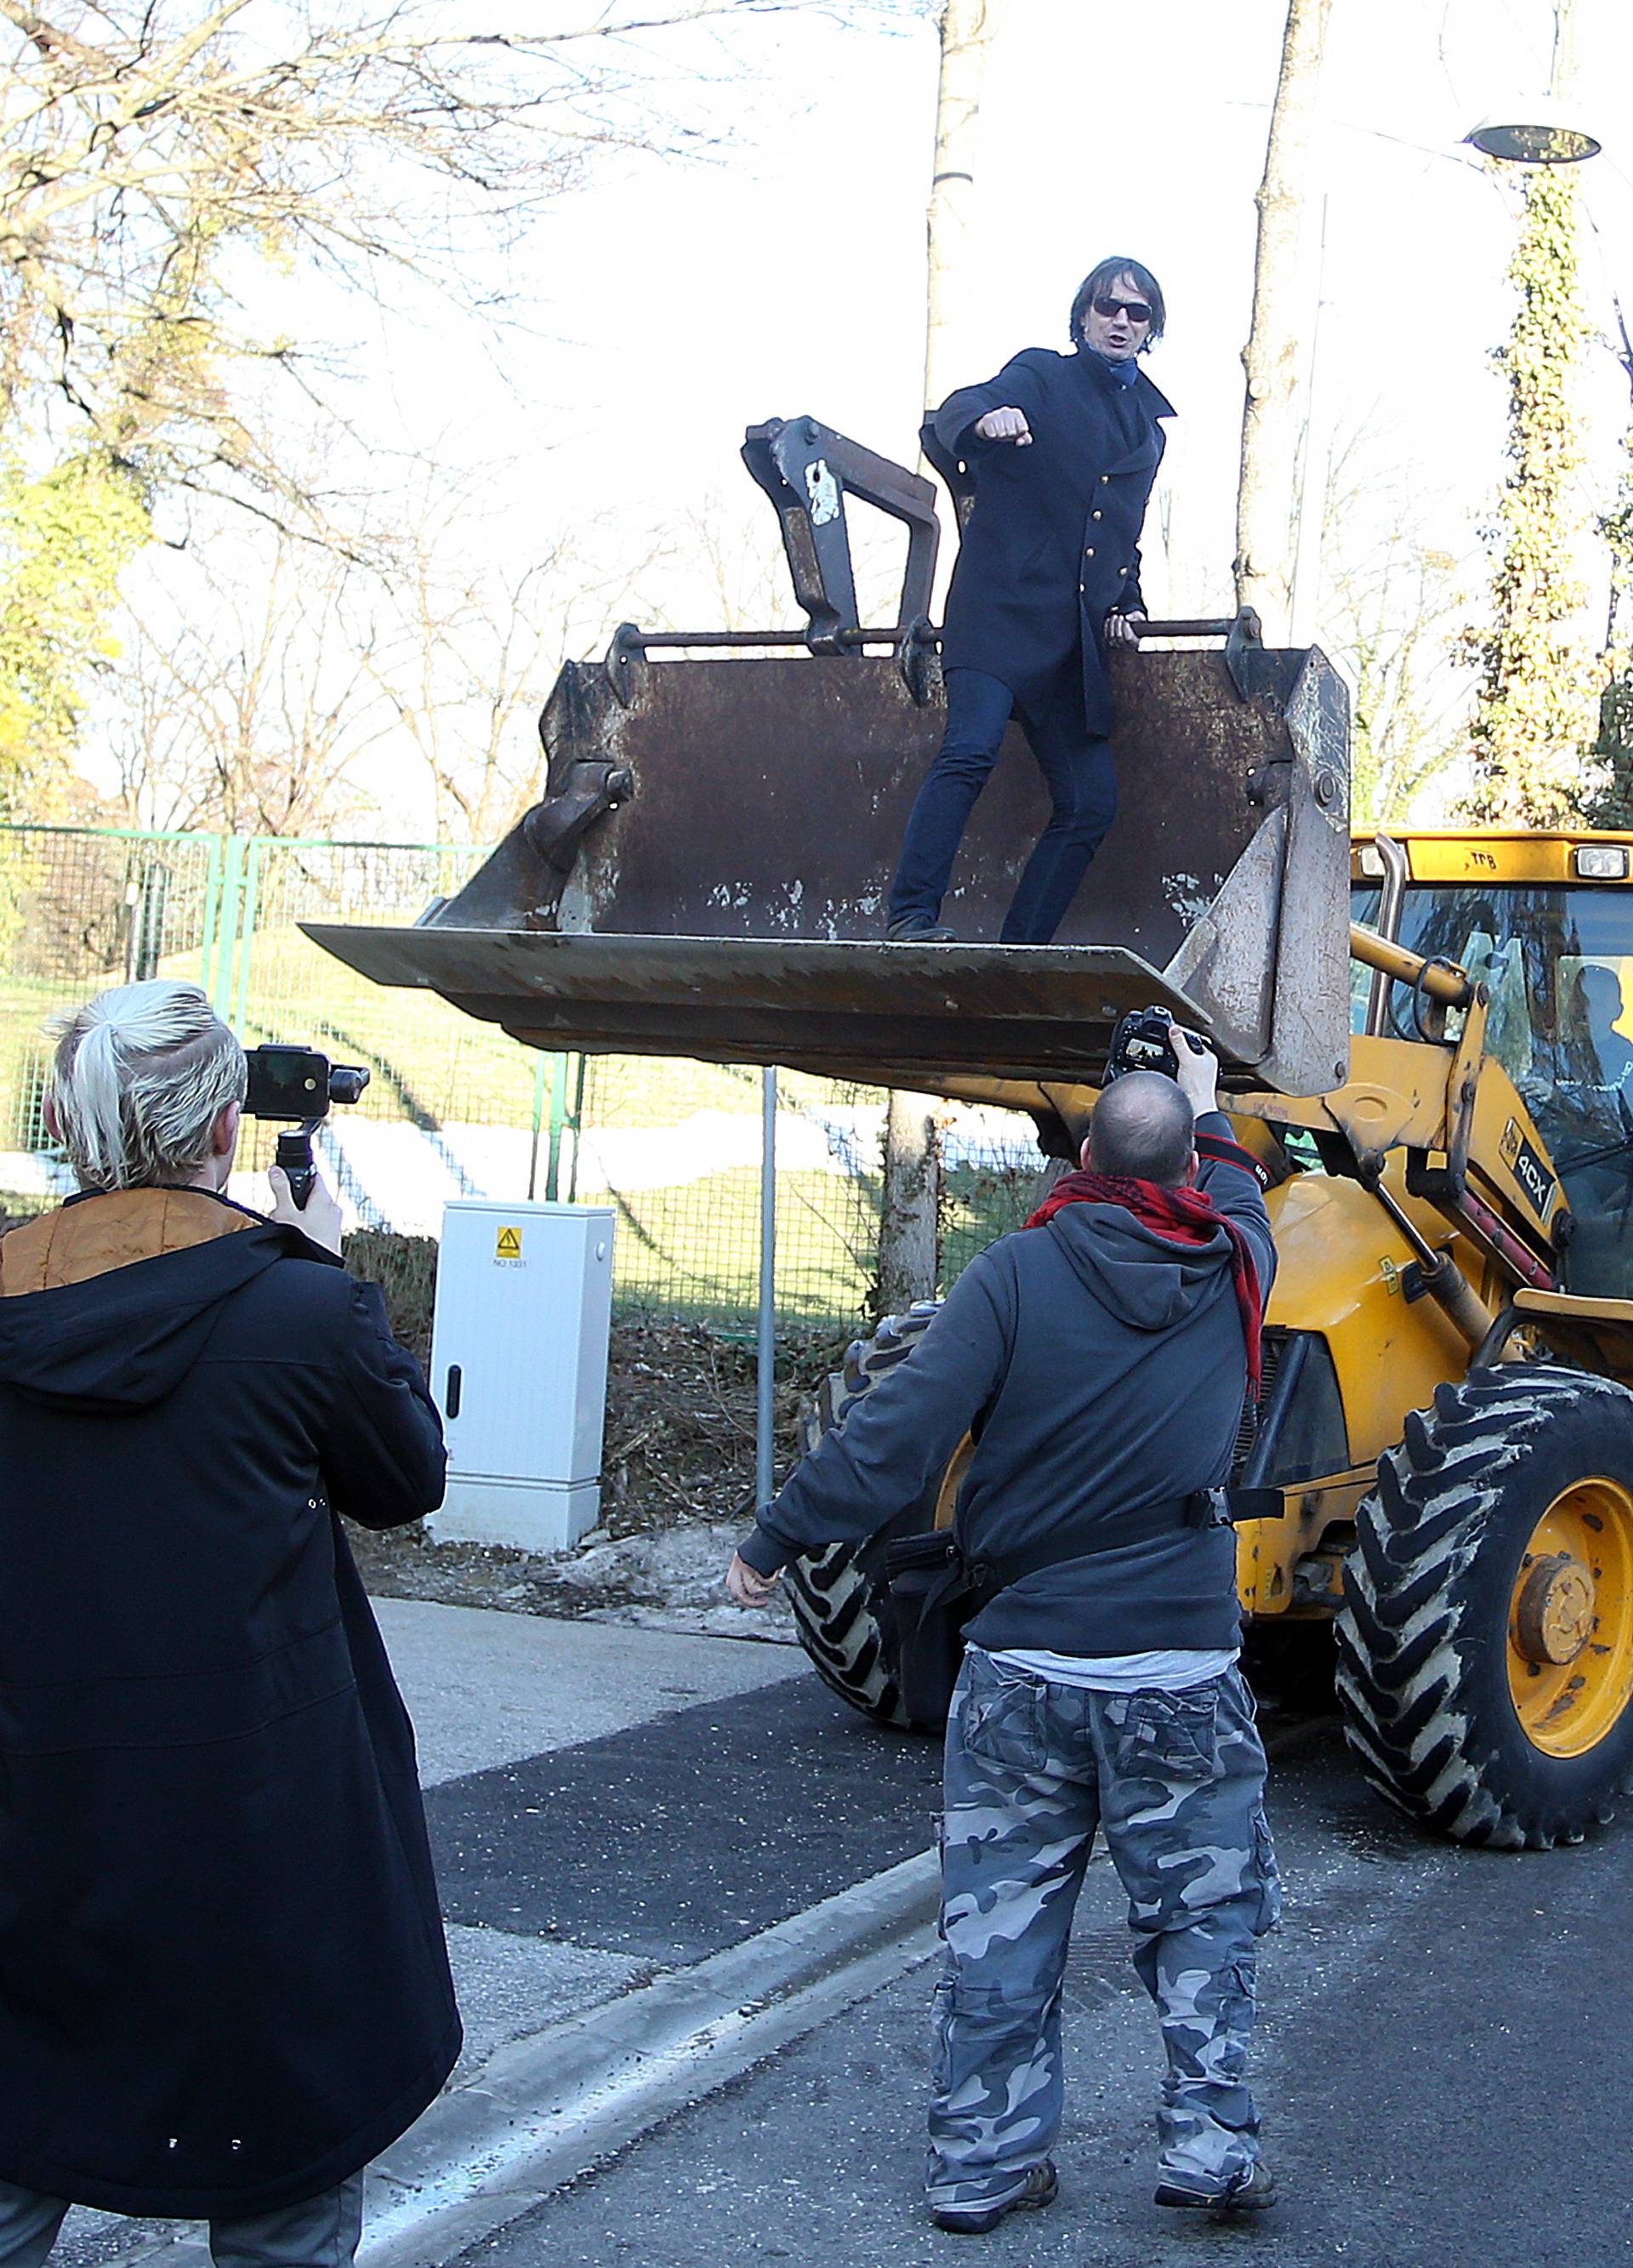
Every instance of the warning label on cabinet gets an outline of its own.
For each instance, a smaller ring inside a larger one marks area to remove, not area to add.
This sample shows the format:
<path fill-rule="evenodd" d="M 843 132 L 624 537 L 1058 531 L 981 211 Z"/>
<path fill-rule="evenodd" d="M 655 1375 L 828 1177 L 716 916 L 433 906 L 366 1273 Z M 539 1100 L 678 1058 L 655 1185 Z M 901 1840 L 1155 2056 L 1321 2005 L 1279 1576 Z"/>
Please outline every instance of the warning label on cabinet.
<path fill-rule="evenodd" d="M 522 1258 L 522 1230 L 514 1226 L 504 1226 L 497 1230 L 496 1246 L 496 1259 L 500 1262 L 519 1262 Z"/>

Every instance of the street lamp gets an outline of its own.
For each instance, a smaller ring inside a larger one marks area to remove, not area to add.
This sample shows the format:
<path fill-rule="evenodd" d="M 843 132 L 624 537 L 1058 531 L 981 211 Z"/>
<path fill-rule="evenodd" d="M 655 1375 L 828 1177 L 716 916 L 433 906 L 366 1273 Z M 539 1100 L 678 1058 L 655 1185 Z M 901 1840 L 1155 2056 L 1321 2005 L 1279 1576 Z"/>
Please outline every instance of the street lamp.
<path fill-rule="evenodd" d="M 1486 156 L 1524 165 L 1557 165 L 1580 162 L 1599 153 L 1603 144 L 1573 116 L 1568 105 L 1551 95 L 1530 98 L 1484 120 L 1464 136 L 1464 142 Z"/>
<path fill-rule="evenodd" d="M 1574 116 L 1569 102 L 1554 92 L 1518 100 L 1480 122 L 1462 136 L 1462 144 L 1484 156 L 1523 166 L 1551 166 L 1578 163 L 1599 154 L 1603 144 Z M 1300 446 L 1300 505 L 1294 546 L 1291 616 L 1297 637 L 1309 628 L 1321 544 L 1316 514 L 1320 500 L 1309 480 L 1313 441 L 1316 428 L 1315 399 L 1323 301 L 1319 270 L 1308 385 L 1310 404 Z M 1570 74 L 1570 51 L 1567 37 L 1563 47 L 1556 39 L 1555 70 L 1556 85 L 1567 84 Z M 1633 345 L 1622 324 L 1624 352 L 1620 358 L 1633 382 Z M 1326 218 L 1323 208 L 1321 266 L 1325 263 Z M 1434 154 L 1458 160 L 1457 150 L 1443 150 Z M 1562 34 L 1569 31 L 1566 18 L 1556 18 Z"/>

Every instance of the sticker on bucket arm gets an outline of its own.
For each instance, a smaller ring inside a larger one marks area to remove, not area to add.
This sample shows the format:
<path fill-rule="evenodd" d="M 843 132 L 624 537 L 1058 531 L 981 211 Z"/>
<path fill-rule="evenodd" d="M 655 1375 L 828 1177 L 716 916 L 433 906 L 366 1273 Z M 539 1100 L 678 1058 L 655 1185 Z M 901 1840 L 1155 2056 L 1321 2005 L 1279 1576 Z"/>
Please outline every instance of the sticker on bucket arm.
<path fill-rule="evenodd" d="M 1556 1180 L 1533 1146 L 1524 1137 L 1516 1120 L 1509 1120 L 1499 1146 L 1502 1158 L 1506 1162 L 1540 1219 L 1546 1219 L 1552 1204 L 1556 1189 Z"/>
<path fill-rule="evenodd" d="M 806 467 L 805 475 L 807 496 L 807 507 L 813 526 L 821 526 L 838 518 L 841 512 L 841 493 L 837 481 L 824 460 L 818 458 Z"/>
<path fill-rule="evenodd" d="M 496 1243 L 496 1260 L 501 1262 L 519 1263 L 522 1258 L 522 1231 L 519 1226 L 504 1226 L 497 1229 Z"/>

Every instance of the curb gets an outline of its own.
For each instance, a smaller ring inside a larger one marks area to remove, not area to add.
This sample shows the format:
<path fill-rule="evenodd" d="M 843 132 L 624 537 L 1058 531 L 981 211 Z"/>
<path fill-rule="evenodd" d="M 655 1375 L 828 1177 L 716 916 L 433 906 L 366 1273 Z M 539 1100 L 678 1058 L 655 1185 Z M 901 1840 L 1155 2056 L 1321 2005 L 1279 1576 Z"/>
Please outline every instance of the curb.
<path fill-rule="evenodd" d="M 505 2045 L 461 2088 L 444 2096 L 371 2169 L 371 2203 L 358 2258 L 371 2268 L 438 2268 L 658 2122 L 703 2097 L 930 1955 L 939 1890 L 937 1854 L 926 1851 L 720 1953 Z"/>
<path fill-rule="evenodd" d="M 931 1955 L 940 1889 L 938 1853 L 925 1851 L 716 1955 L 506 2043 L 462 2084 L 444 2095 L 368 2170 L 364 2233 L 357 2257 L 364 2268 L 439 2268 L 541 2204 L 555 2191 Z M 203 2233 L 188 2233 L 123 2255 L 119 2268 L 211 2268 Z"/>

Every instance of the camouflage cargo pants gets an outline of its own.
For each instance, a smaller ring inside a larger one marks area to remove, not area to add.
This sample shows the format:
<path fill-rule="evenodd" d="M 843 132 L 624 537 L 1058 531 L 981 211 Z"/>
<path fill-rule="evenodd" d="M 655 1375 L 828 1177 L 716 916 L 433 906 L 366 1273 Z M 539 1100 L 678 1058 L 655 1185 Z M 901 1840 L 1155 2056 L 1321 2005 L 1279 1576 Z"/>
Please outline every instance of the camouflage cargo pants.
<path fill-rule="evenodd" d="M 1071 1918 L 1098 1826 L 1128 1897 L 1135 1967 L 1158 2010 L 1167 2060 L 1157 2117 L 1162 2173 L 1224 2191 L 1246 2176 L 1258 2155 L 1258 2118 L 1244 2077 L 1255 1996 L 1255 1940 L 1276 1921 L 1280 1891 L 1262 1800 L 1266 1762 L 1247 1690 L 1236 1670 L 1186 1691 L 1118 1694 L 1085 1690 L 1031 1676 L 971 1648 L 953 1702 L 945 1748 L 942 1977 L 935 1991 L 936 2055 L 927 2183 L 932 2205 L 997 2203 L 1017 2191 L 1055 2140 L 1062 2118 L 1061 1998 Z"/>

